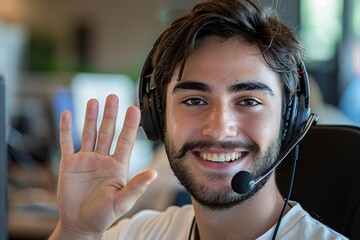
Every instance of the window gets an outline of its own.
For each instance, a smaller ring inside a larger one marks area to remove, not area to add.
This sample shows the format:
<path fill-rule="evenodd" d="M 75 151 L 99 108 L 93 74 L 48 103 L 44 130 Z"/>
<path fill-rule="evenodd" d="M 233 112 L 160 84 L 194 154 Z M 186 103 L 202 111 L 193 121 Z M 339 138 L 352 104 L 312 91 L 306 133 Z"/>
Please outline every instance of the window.
<path fill-rule="evenodd" d="M 301 25 L 300 36 L 307 52 L 306 54 L 308 62 L 324 61 L 332 59 L 335 55 L 337 46 L 342 37 L 342 21 L 343 1 L 337 0 L 301 0 Z M 359 29 L 358 25 L 357 29 Z"/>

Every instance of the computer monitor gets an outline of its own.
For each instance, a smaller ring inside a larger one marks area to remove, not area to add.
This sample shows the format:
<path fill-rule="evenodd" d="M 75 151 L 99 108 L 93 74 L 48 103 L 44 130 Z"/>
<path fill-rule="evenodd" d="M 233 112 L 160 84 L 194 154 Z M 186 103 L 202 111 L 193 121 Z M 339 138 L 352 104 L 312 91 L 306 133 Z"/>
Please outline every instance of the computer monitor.
<path fill-rule="evenodd" d="M 5 120 L 6 120 L 5 113 L 5 82 L 4 78 L 0 74 L 0 239 L 8 239 L 7 232 L 7 165 L 6 136 L 5 131 L 6 133 Z"/>

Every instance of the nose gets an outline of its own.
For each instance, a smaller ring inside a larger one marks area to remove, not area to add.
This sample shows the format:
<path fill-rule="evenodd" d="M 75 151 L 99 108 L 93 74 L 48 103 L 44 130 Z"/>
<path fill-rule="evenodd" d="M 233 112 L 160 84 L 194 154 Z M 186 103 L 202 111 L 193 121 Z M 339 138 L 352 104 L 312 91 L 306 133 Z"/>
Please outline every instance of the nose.
<path fill-rule="evenodd" d="M 235 111 L 229 106 L 215 106 L 211 109 L 210 109 L 204 122 L 204 126 L 201 133 L 205 136 L 210 137 L 214 140 L 220 141 L 237 136 L 238 131 Z"/>

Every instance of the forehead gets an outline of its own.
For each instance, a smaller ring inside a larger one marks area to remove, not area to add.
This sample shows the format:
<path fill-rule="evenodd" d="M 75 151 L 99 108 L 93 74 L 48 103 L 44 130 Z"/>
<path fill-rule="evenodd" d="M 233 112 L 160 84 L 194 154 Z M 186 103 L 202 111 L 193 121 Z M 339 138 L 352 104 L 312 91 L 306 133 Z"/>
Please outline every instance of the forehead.
<path fill-rule="evenodd" d="M 203 40 L 196 48 L 186 61 L 181 77 L 180 81 L 197 81 L 205 83 L 210 86 L 214 85 L 216 90 L 220 86 L 227 87 L 236 83 L 243 81 L 247 82 L 252 81 L 260 82 L 267 85 L 275 92 L 282 92 L 282 86 L 279 75 L 270 68 L 265 61 L 259 49 L 256 45 L 251 45 L 238 38 L 232 38 L 225 40 L 212 36 Z M 169 85 L 170 89 L 174 88 L 178 82 L 179 69 L 173 75 Z"/>

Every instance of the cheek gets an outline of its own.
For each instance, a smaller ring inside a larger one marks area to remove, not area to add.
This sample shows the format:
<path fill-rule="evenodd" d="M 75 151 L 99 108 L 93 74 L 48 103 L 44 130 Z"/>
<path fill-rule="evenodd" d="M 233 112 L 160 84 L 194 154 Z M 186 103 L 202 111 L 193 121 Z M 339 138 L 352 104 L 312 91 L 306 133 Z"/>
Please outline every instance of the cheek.
<path fill-rule="evenodd" d="M 274 111 L 268 114 L 262 114 L 258 116 L 247 119 L 244 125 L 243 131 L 246 131 L 248 136 L 255 142 L 259 145 L 262 151 L 268 146 L 269 142 L 278 137 L 279 137 L 280 132 L 281 116 L 281 112 Z"/>
<path fill-rule="evenodd" d="M 186 117 L 178 111 L 172 111 L 174 112 L 169 112 L 167 113 L 166 122 L 166 127 L 167 135 L 172 138 L 173 142 L 179 142 L 184 143 L 182 142 L 187 141 L 190 139 L 194 138 L 196 134 L 198 131 L 197 127 L 199 126 L 195 119 L 191 118 L 191 119 Z"/>
<path fill-rule="evenodd" d="M 199 125 L 194 122 L 195 119 L 190 119 L 183 114 L 179 108 L 179 106 L 172 102 L 171 98 L 167 98 L 170 100 L 166 104 L 166 134 L 172 141 L 176 146 L 180 146 L 187 141 L 193 137 L 196 131 L 195 127 Z"/>

